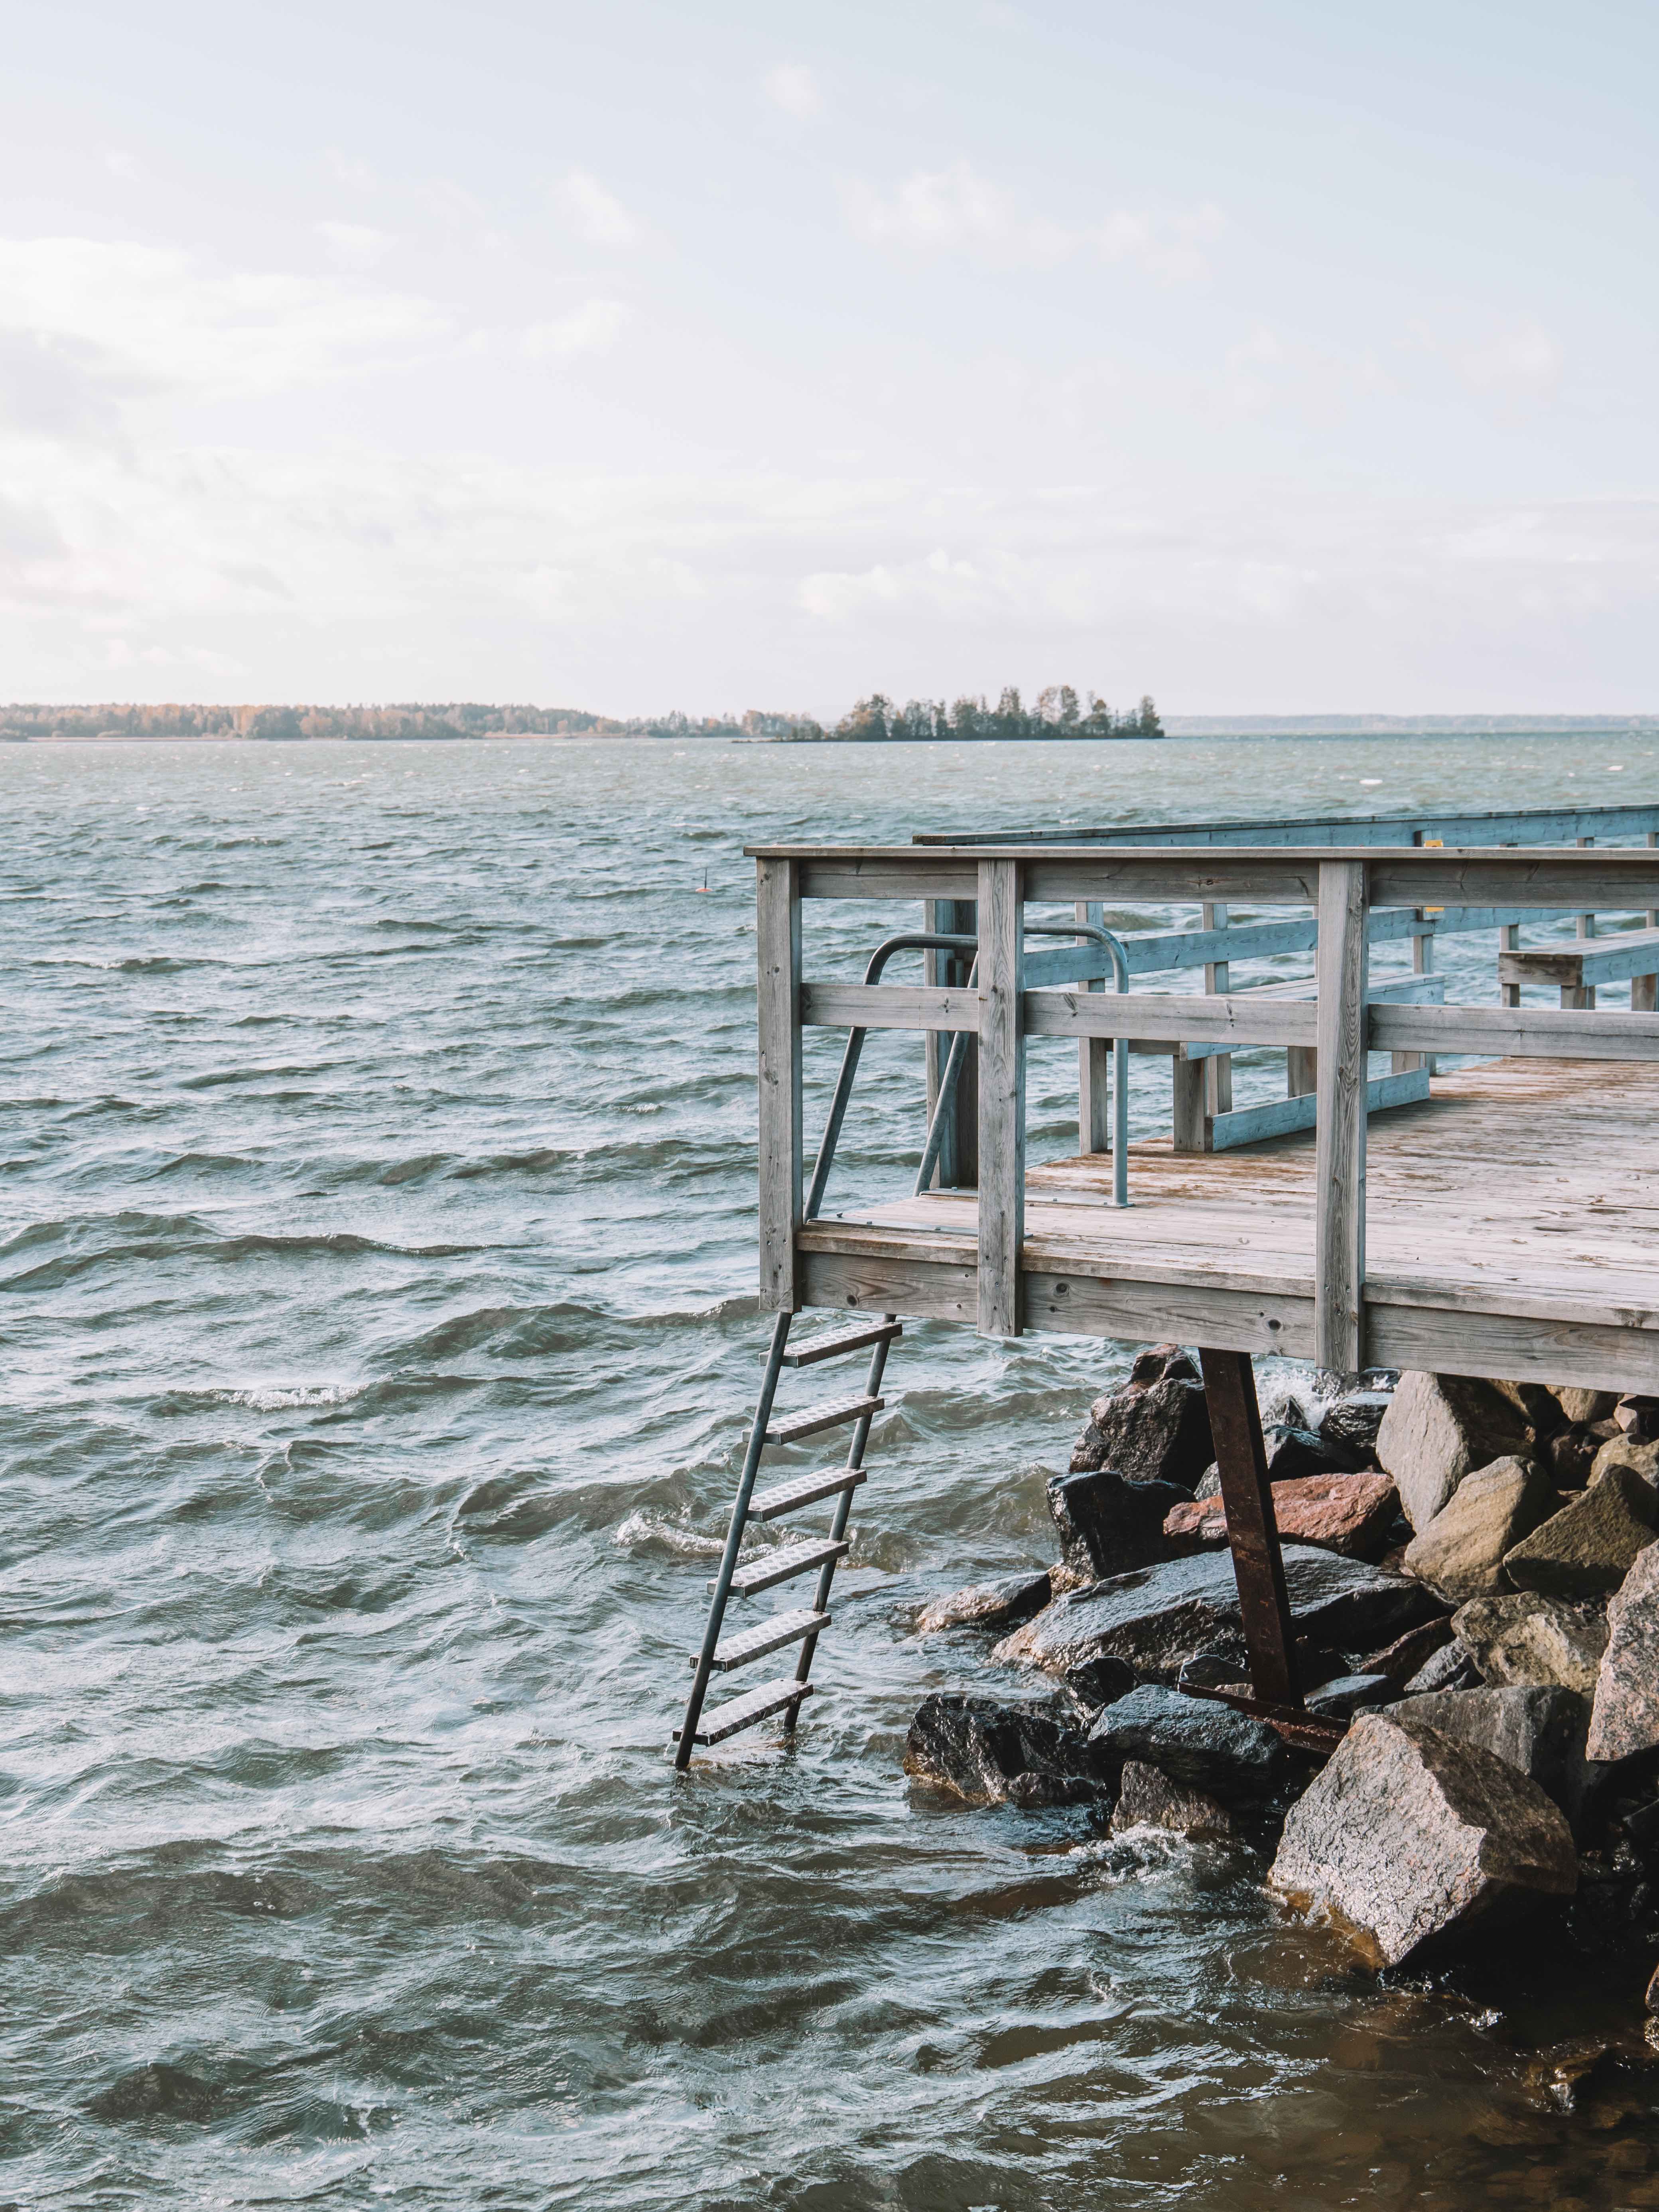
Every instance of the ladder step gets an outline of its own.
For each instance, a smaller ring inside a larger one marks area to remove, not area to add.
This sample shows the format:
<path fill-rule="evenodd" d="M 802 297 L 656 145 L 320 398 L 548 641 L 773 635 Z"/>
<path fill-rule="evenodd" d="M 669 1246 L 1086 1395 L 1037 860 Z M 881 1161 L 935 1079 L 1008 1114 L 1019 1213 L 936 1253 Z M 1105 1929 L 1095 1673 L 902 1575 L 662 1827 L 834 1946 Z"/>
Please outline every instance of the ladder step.
<path fill-rule="evenodd" d="M 764 1441 L 769 1444 L 784 1444 L 795 1442 L 827 1428 L 850 1423 L 883 1409 L 885 1400 L 878 1396 L 861 1396 L 806 1409 L 768 1428 Z"/>
<path fill-rule="evenodd" d="M 811 1339 L 784 1354 L 783 1365 L 799 1370 L 845 1354 L 891 1341 L 902 1334 L 902 1325 L 896 1322 L 874 1324 L 849 1332 L 832 1334 Z"/>
<path fill-rule="evenodd" d="M 858 1486 L 866 1480 L 865 1469 L 842 1467 L 805 1474 L 752 1495 L 746 1517 L 751 1521 L 766 1522 Z"/>
<path fill-rule="evenodd" d="M 692 1736 L 696 1745 L 712 1745 L 811 1695 L 814 1686 L 787 1677 L 773 1680 L 738 1697 L 703 1710 Z M 676 1727 L 673 1738 L 678 1741 L 682 1731 Z"/>
<path fill-rule="evenodd" d="M 752 1595 L 812 1570 L 840 1560 L 851 1548 L 851 1539 L 793 1544 L 773 1552 L 734 1572 L 730 1587 L 738 1595 Z M 717 1586 L 714 1577 L 707 1585 L 711 1591 Z"/>
<path fill-rule="evenodd" d="M 808 1607 L 780 1612 L 735 1636 L 722 1639 L 717 1647 L 711 1663 L 716 1671 L 724 1671 L 738 1667 L 817 1633 L 831 1622 L 831 1614 Z M 698 1662 L 695 1654 L 689 1662 L 695 1669 Z"/>

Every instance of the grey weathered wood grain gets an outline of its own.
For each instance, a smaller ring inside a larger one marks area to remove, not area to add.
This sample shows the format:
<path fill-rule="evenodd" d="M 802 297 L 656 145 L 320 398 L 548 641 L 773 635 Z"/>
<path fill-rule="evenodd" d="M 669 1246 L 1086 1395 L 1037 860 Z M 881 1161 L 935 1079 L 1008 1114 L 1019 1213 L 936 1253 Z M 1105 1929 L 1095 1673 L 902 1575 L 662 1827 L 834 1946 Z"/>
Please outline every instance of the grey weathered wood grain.
<path fill-rule="evenodd" d="M 1340 1376 L 1356 1372 L 1363 1364 L 1363 1305 L 1365 1268 L 1367 884 L 1365 866 L 1361 862 L 1330 860 L 1322 868 L 1319 903 L 1316 1257 L 1316 1358 Z"/>
<path fill-rule="evenodd" d="M 789 860 L 757 862 L 757 972 L 759 1253 L 760 1305 L 763 1311 L 792 1310 L 798 1304 L 793 1238 L 803 1218 L 804 1161 L 801 1012 L 801 910 L 798 866 Z"/>
<path fill-rule="evenodd" d="M 978 1325 L 981 1334 L 1006 1337 L 1020 1333 L 1019 1267 L 1024 1231 L 1025 1164 L 1025 1054 L 1022 1017 L 1023 869 L 1018 860 L 998 859 L 980 863 L 977 886 L 980 918 Z"/>

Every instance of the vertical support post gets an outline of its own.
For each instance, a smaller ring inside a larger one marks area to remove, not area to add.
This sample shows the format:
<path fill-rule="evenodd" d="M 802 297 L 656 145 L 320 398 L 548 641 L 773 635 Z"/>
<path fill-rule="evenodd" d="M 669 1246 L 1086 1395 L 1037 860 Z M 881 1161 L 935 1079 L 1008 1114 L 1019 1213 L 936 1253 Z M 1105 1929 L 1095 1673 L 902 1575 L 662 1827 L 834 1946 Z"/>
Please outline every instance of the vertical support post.
<path fill-rule="evenodd" d="M 974 1188 L 977 1182 L 977 1043 L 969 1037 L 957 1078 L 952 1105 L 947 1113 L 932 1188 Z M 974 901 L 927 901 L 925 927 L 928 933 L 975 936 L 977 929 L 977 909 Z M 924 956 L 927 981 L 938 987 L 966 989 L 973 956 L 929 950 Z M 928 1126 L 931 1122 L 952 1038 L 946 1033 L 927 1032 L 926 1038 Z"/>
<path fill-rule="evenodd" d="M 1012 859 L 979 862 L 979 1075 L 978 1332 L 984 1336 L 1012 1337 L 1021 1334 L 1020 1261 L 1023 1244 L 1025 1170 L 1025 1052 L 1022 1018 L 1024 867 Z"/>
<path fill-rule="evenodd" d="M 1212 1116 L 1232 1109 L 1232 1074 L 1231 1054 L 1218 1054 L 1204 1063 L 1206 1070 L 1206 1111 Z M 1205 963 L 1205 989 L 1207 995 L 1225 994 L 1230 989 L 1230 963 L 1225 960 Z M 1224 902 L 1212 902 L 1201 906 L 1201 926 L 1205 930 L 1224 929 L 1229 926 L 1229 908 Z"/>
<path fill-rule="evenodd" d="M 1431 935 L 1423 934 L 1411 938 L 1413 975 L 1427 975 L 1433 973 L 1433 939 Z M 1395 1053 L 1390 1056 L 1390 1068 L 1393 1073 L 1413 1072 L 1425 1068 L 1433 1074 L 1433 1056 L 1418 1053 Z M 1420 922 L 1424 918 L 1422 911 L 1419 909 L 1414 918 Z"/>
<path fill-rule="evenodd" d="M 1200 1348 L 1200 1358 L 1219 1474 L 1254 1692 L 1261 1701 L 1297 1709 L 1303 1702 L 1293 1656 L 1294 1634 L 1249 1353 Z"/>
<path fill-rule="evenodd" d="M 795 1239 L 803 1218 L 804 1182 L 802 1036 L 800 1019 L 801 906 L 799 868 L 796 861 L 763 859 L 757 862 L 757 977 L 760 1305 L 763 1311 L 789 1312 L 799 1307 Z"/>
<path fill-rule="evenodd" d="M 1632 978 L 1631 994 L 1631 1006 L 1632 1011 L 1659 1012 L 1659 974 Z M 1649 909 L 1644 916 L 1649 929 L 1659 928 L 1659 910 Z M 1659 832 L 1649 831 L 1644 842 L 1650 848 L 1659 845 Z"/>
<path fill-rule="evenodd" d="M 1104 1154 L 1111 1149 L 1110 1091 L 1113 1060 L 1112 1041 L 1105 1038 L 1083 1038 L 1079 1040 L 1079 1153 L 1084 1156 Z M 1081 924 L 1103 927 L 1104 902 L 1081 901 L 1075 902 L 1075 917 Z M 1091 990 L 1103 991 L 1106 987 L 1103 975 L 1085 987 Z"/>
<path fill-rule="evenodd" d="M 1594 985 L 1564 988 L 1561 993 L 1561 1004 L 1564 1008 L 1595 1009 L 1596 1003 L 1596 990 Z M 1581 940 L 1594 939 L 1596 934 L 1596 917 L 1594 912 L 1579 914 L 1576 917 L 1576 935 Z M 1592 847 L 1595 842 L 1594 837 L 1579 837 L 1576 842 L 1579 848 Z"/>
<path fill-rule="evenodd" d="M 1286 1048 L 1286 1095 L 1292 1097 L 1311 1095 L 1316 1091 L 1318 1054 L 1316 1047 L 1291 1046 Z"/>
<path fill-rule="evenodd" d="M 1366 1017 L 1368 883 L 1364 862 L 1325 860 L 1321 863 L 1317 956 L 1316 1359 L 1321 1366 L 1346 1376 L 1363 1366 L 1367 1085 Z"/>
<path fill-rule="evenodd" d="M 1178 1048 L 1172 1061 L 1172 1105 L 1173 1124 L 1172 1150 L 1176 1153 L 1203 1153 L 1212 1150 L 1212 1133 L 1206 1110 L 1206 1060 L 1188 1060 Z"/>

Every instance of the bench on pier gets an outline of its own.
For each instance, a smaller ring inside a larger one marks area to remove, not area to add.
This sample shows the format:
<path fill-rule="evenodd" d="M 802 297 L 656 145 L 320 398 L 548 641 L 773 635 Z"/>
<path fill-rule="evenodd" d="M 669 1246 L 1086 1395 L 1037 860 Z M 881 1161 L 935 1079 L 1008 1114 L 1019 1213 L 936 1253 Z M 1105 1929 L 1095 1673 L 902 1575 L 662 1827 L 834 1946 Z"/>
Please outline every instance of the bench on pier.
<path fill-rule="evenodd" d="M 1659 927 L 1620 932 L 1604 939 L 1587 935 L 1571 945 L 1533 949 L 1506 948 L 1498 952 L 1498 980 L 1508 994 L 1526 984 L 1559 985 L 1563 1009 L 1594 1008 L 1597 984 L 1630 981 L 1632 1011 L 1659 1011 L 1655 986 L 1659 985 Z"/>

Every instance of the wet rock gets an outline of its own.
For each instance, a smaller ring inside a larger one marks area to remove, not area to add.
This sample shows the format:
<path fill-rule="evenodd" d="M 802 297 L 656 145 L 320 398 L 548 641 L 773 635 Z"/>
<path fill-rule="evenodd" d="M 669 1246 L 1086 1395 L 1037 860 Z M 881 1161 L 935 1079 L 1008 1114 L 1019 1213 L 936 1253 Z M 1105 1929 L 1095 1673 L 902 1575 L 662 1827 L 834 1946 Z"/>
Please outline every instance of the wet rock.
<path fill-rule="evenodd" d="M 1502 1458 L 1529 1452 L 1533 1434 L 1516 1406 L 1490 1382 L 1468 1377 L 1412 1371 L 1403 1375 L 1378 1430 L 1376 1449 L 1381 1467 L 1395 1478 L 1406 1517 L 1419 1534 L 1447 1503 L 1465 1476 Z"/>
<path fill-rule="evenodd" d="M 1281 1538 L 1304 1542 L 1350 1557 L 1374 1559 L 1379 1554 L 1397 1510 L 1397 1496 L 1391 1479 L 1382 1474 L 1324 1473 L 1271 1483 L 1275 1519 Z M 1227 1542 L 1225 1507 L 1218 1495 L 1176 1506 L 1164 1522 L 1165 1535 L 1208 1545 Z"/>
<path fill-rule="evenodd" d="M 1382 1649 L 1365 1656 L 1357 1672 L 1382 1674 L 1403 1687 L 1439 1651 L 1453 1640 L 1449 1620 L 1443 1618 L 1423 1624 Z"/>
<path fill-rule="evenodd" d="M 1214 1653 L 1233 1665 L 1237 1676 L 1248 1672 L 1237 1585 L 1230 1554 L 1211 1551 L 1067 1592 L 994 1648 L 993 1657 L 1037 1665 L 1055 1674 L 1100 1653 L 1123 1658 L 1145 1677 L 1171 1682 L 1182 1662 L 1201 1652 Z M 1289 1543 L 1283 1553 L 1289 1598 L 1298 1629 L 1327 1646 L 1363 1650 L 1403 1632 L 1440 1611 L 1439 1603 L 1422 1585 L 1310 1547 Z"/>
<path fill-rule="evenodd" d="M 1487 1683 L 1558 1685 L 1588 1694 L 1593 1692 L 1608 1632 L 1606 1620 L 1598 1607 L 1528 1592 L 1478 1600 L 1464 1606 L 1453 1616 L 1453 1630 Z"/>
<path fill-rule="evenodd" d="M 1460 1603 L 1503 1588 L 1504 1556 L 1547 1516 L 1555 1502 L 1553 1490 L 1532 1459 L 1509 1455 L 1466 1474 L 1445 1504 L 1426 1524 L 1423 1524 L 1405 1553 L 1405 1569 L 1437 1590 L 1449 1602 Z"/>
<path fill-rule="evenodd" d="M 1620 1394 L 1607 1390 L 1580 1389 L 1575 1386 L 1549 1386 L 1567 1421 L 1575 1425 L 1587 1425 L 1610 1418 L 1615 1410 Z"/>
<path fill-rule="evenodd" d="M 1153 1766 L 1176 1783 L 1223 1799 L 1261 1800 L 1271 1795 L 1288 1773 L 1289 1757 L 1279 1737 L 1269 1725 L 1216 1701 L 1192 1698 L 1176 1689 L 1146 1684 L 1107 1707 L 1090 1729 L 1090 1747 L 1107 1761 L 1137 1760 Z"/>
<path fill-rule="evenodd" d="M 1659 2014 L 1659 1966 L 1656 1966 L 1647 1984 L 1644 2002 L 1645 2008 L 1650 2014 Z"/>
<path fill-rule="evenodd" d="M 964 1626 L 1009 1630 L 1031 1618 L 1050 1601 L 1052 1592 L 1050 1575 L 1046 1571 L 1000 1577 L 964 1588 L 930 1603 L 917 1620 L 917 1633 L 926 1634 Z"/>
<path fill-rule="evenodd" d="M 1617 1590 L 1640 1552 L 1653 1542 L 1659 1498 L 1638 1472 L 1625 1465 L 1613 1465 L 1601 1480 L 1546 1520 L 1505 1555 L 1504 1568 L 1512 1586 L 1571 1599 L 1591 1599 Z"/>
<path fill-rule="evenodd" d="M 1060 1537 L 1066 1566 L 1098 1580 L 1188 1553 L 1193 1547 L 1193 1539 L 1164 1532 L 1175 1510 L 1189 1502 L 1190 1492 L 1165 1480 L 1133 1481 L 1110 1468 L 1051 1478 L 1046 1498 Z"/>
<path fill-rule="evenodd" d="M 1526 1775 L 1559 1803 L 1575 1759 L 1581 1754 L 1588 1717 L 1587 1701 L 1578 1693 L 1553 1685 L 1467 1688 L 1420 1697 L 1389 1708 L 1389 1717 L 1408 1730 L 1425 1726 L 1492 1753 Z"/>
<path fill-rule="evenodd" d="M 1080 1705 L 1091 1712 L 1116 1701 L 1135 1687 L 1138 1679 L 1133 1668 L 1126 1661 L 1103 1652 L 1080 1659 L 1064 1669 L 1060 1678 L 1064 1686 Z"/>
<path fill-rule="evenodd" d="M 1613 2045 L 1602 2039 L 1589 2037 L 1563 2041 L 1535 2054 L 1528 2063 L 1523 2077 L 1528 2091 L 1535 2101 L 1564 2112 L 1577 2111 L 1591 2091 L 1613 2071 L 1619 2057 Z"/>
<path fill-rule="evenodd" d="M 1481 1675 L 1467 1648 L 1455 1637 L 1424 1664 L 1403 1686 L 1402 1695 L 1407 1698 L 1431 1694 L 1442 1691 L 1478 1686 L 1481 1685 Z"/>
<path fill-rule="evenodd" d="M 1598 1762 L 1620 1759 L 1659 1745 L 1659 1546 L 1651 1545 L 1640 1553 L 1607 1609 L 1608 1639 L 1596 1675 L 1587 1755 Z"/>
<path fill-rule="evenodd" d="M 1310 1711 L 1327 1719 L 1344 1719 L 1360 1709 L 1387 1705 L 1397 1696 L 1397 1686 L 1389 1676 L 1364 1673 L 1337 1675 L 1305 1693 L 1304 1701 Z"/>
<path fill-rule="evenodd" d="M 1182 1663 L 1176 1676 L 1176 1686 L 1182 1687 L 1189 1684 L 1211 1687 L 1231 1684 L 1237 1677 L 1237 1662 L 1222 1654 L 1206 1651 L 1199 1653 Z"/>
<path fill-rule="evenodd" d="M 1270 1476 L 1278 1481 L 1330 1474 L 1352 1474 L 1363 1471 L 1363 1461 L 1334 1439 L 1327 1439 L 1322 1431 L 1289 1424 L 1275 1424 L 1264 1430 L 1264 1444 Z"/>
<path fill-rule="evenodd" d="M 1199 1382 L 1201 1376 L 1197 1364 L 1181 1346 L 1170 1341 L 1142 1349 L 1133 1359 L 1128 1382 L 1129 1389 L 1146 1388 L 1161 1381 L 1176 1380 Z"/>
<path fill-rule="evenodd" d="M 1376 1456 L 1377 1431 L 1392 1401 L 1393 1392 L 1370 1389 L 1348 1392 L 1326 1407 L 1317 1426 L 1322 1440 L 1340 1446 L 1361 1468 L 1376 1468 L 1380 1463 Z"/>
<path fill-rule="evenodd" d="M 1237 1832 L 1232 1817 L 1224 1806 L 1200 1791 L 1183 1788 L 1154 1766 L 1131 1759 L 1123 1765 L 1118 1801 L 1109 1825 L 1114 1834 L 1140 1826 L 1158 1828 L 1185 1834 L 1231 1835 Z"/>
<path fill-rule="evenodd" d="M 1083 1733 L 1066 1727 L 1036 1705 L 1005 1705 L 991 1698 L 952 1692 L 929 1695 L 919 1709 L 907 1736 L 903 1765 L 914 1776 L 953 1790 L 970 1803 L 1008 1802 L 1029 1809 L 1103 1801 L 1112 1795 L 1109 1770 L 1091 1751 Z"/>
<path fill-rule="evenodd" d="M 1561 1488 L 1583 1488 L 1588 1482 L 1601 1442 L 1585 1428 L 1575 1426 L 1560 1431 L 1548 1440 L 1544 1451 L 1555 1482 Z"/>
<path fill-rule="evenodd" d="M 1396 1965 L 1427 1940 L 1485 1921 L 1518 1916 L 1547 1897 L 1572 1894 L 1578 1872 L 1571 1837 L 1560 1811 L 1535 1784 L 1492 1753 L 1425 1727 L 1408 1730 L 1389 1715 L 1361 1713 L 1327 1765 L 1289 1813 L 1269 1886 L 1294 1905 L 1332 1913 L 1363 1935 L 1377 1963 Z"/>
<path fill-rule="evenodd" d="M 1621 1467 L 1634 1472 L 1659 1494 L 1659 1443 L 1641 1443 L 1620 1433 L 1601 1443 L 1592 1463 L 1589 1480 L 1591 1487 L 1606 1479 L 1613 1468 Z"/>
<path fill-rule="evenodd" d="M 1089 1424 L 1073 1450 L 1070 1471 L 1076 1473 L 1109 1468 L 1132 1481 L 1170 1480 L 1188 1492 L 1216 1455 L 1202 1384 L 1173 1377 L 1096 1400 Z"/>
<path fill-rule="evenodd" d="M 1659 1443 L 1659 1396 L 1629 1395 L 1620 1400 L 1612 1417 L 1623 1435 L 1638 1443 Z"/>

